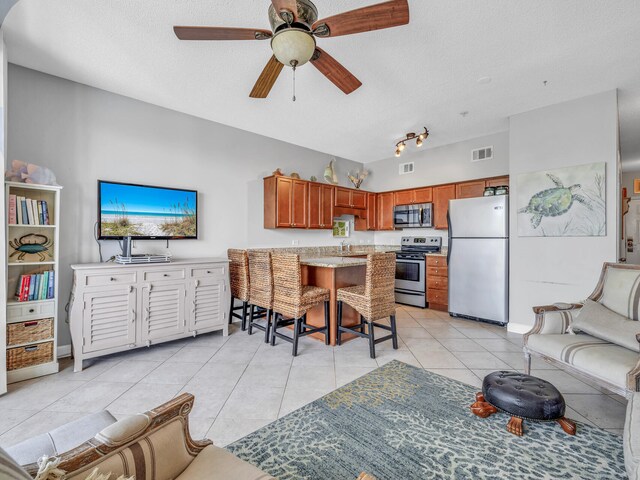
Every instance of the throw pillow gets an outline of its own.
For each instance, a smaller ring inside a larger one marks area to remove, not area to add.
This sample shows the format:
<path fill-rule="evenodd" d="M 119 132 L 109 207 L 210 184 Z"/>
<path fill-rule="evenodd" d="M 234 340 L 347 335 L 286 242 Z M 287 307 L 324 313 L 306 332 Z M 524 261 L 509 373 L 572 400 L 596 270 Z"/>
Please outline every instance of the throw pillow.
<path fill-rule="evenodd" d="M 640 322 L 625 317 L 609 309 L 600 303 L 587 299 L 579 313 L 575 318 L 571 326 L 572 333 L 582 332 L 629 349 L 640 353 L 640 344 L 636 339 L 636 334 L 640 333 Z"/>

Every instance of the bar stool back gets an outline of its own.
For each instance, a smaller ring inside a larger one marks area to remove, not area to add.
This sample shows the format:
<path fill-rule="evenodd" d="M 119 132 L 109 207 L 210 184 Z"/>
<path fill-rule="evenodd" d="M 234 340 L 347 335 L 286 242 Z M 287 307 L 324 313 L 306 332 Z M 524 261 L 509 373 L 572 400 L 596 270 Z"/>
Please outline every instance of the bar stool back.
<path fill-rule="evenodd" d="M 275 346 L 275 338 L 280 338 L 293 344 L 293 356 L 297 356 L 299 337 L 321 332 L 325 333 L 325 344 L 330 344 L 329 332 L 330 310 L 329 306 L 330 294 L 329 289 L 311 286 L 303 286 L 300 259 L 298 254 L 273 253 L 272 257 L 274 278 L 274 299 L 273 308 L 275 313 L 271 335 L 271 344 Z M 306 323 L 308 310 L 324 302 L 325 325 L 321 327 L 315 327 Z M 279 327 L 294 325 L 293 333 L 291 337 L 277 331 Z"/>
<path fill-rule="evenodd" d="M 249 270 L 252 281 L 251 282 L 249 295 L 251 307 L 249 318 L 248 329 L 249 336 L 253 333 L 253 328 L 257 328 L 265 332 L 265 344 L 269 341 L 271 318 L 273 307 L 274 285 L 273 280 L 272 259 L 270 251 L 262 251 L 250 250 L 248 254 L 249 260 Z M 256 319 L 262 317 L 255 312 L 255 306 L 266 310 L 266 323 L 263 325 L 255 321 Z"/>
<path fill-rule="evenodd" d="M 231 299 L 229 317 L 229 323 L 230 325 L 235 317 L 241 320 L 241 327 L 243 331 L 246 330 L 246 324 L 249 296 L 250 282 L 247 251 L 238 249 L 228 249 L 230 280 Z M 236 299 L 243 303 L 239 306 L 235 306 Z M 235 312 L 241 310 L 241 314 Z"/>
<path fill-rule="evenodd" d="M 395 268 L 396 258 L 394 253 L 378 253 L 367 255 L 366 281 L 364 285 L 342 288 L 337 290 L 338 310 L 338 321 L 337 344 L 340 345 L 342 332 L 347 332 L 369 339 L 370 357 L 375 359 L 375 344 L 391 339 L 394 349 L 398 348 L 396 323 L 395 314 L 396 310 L 394 289 L 395 285 Z M 360 315 L 360 324 L 350 327 L 342 327 L 342 317 L 343 303 L 347 304 L 356 310 Z M 374 327 L 390 331 L 390 335 L 375 340 Z M 374 322 L 386 318 L 390 317 L 390 326 Z M 368 325 L 368 333 L 365 333 L 365 325 Z"/>

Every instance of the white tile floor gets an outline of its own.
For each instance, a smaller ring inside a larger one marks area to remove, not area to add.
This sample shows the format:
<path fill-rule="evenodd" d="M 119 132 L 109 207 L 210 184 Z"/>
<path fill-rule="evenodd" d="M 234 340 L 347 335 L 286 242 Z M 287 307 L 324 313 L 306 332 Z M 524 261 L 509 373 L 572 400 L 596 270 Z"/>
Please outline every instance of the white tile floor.
<path fill-rule="evenodd" d="M 376 360 L 369 359 L 367 340 L 358 339 L 334 348 L 309 338 L 302 339 L 298 357 L 291 357 L 291 344 L 280 341 L 274 348 L 264 344 L 262 331 L 249 336 L 234 325 L 228 338 L 216 333 L 110 356 L 87 362 L 82 373 L 73 373 L 70 359 L 61 362 L 61 373 L 11 385 L 8 394 L 0 398 L 0 446 L 8 446 L 92 412 L 106 408 L 118 418 L 154 407 L 183 392 L 193 393 L 197 399 L 191 418 L 191 430 L 194 436 L 210 438 L 218 445 L 224 446 L 394 359 L 479 387 L 483 376 L 496 369 L 522 370 L 521 335 L 507 333 L 504 328 L 451 318 L 446 313 L 399 306 L 397 314 L 400 340 L 398 350 L 393 350 L 390 341 L 378 344 Z M 619 434 L 623 426 L 626 401 L 622 397 L 610 394 L 544 362 L 534 360 L 532 374 L 550 380 L 565 396 L 569 409 L 568 416 L 582 422 L 598 426 Z"/>

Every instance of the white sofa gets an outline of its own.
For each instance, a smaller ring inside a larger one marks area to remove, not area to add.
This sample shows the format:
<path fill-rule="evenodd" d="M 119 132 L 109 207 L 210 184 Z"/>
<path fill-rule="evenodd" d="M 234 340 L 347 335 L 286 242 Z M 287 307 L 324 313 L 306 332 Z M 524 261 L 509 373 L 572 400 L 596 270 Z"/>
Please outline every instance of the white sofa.
<path fill-rule="evenodd" d="M 597 286 L 589 298 L 583 303 L 539 306 L 533 308 L 536 318 L 535 326 L 524 336 L 525 373 L 530 373 L 531 355 L 541 357 L 574 373 L 597 383 L 611 391 L 629 397 L 639 389 L 640 362 L 640 329 L 640 266 L 610 263 L 605 263 Z"/>

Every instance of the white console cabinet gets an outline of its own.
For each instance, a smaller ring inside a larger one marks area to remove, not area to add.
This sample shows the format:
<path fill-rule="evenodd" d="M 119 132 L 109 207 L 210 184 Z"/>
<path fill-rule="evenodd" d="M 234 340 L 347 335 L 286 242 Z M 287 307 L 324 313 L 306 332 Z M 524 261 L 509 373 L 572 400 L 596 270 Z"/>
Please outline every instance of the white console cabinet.
<path fill-rule="evenodd" d="M 72 265 L 74 276 L 70 321 L 74 360 L 74 371 L 81 371 L 83 360 L 122 351 L 151 345 L 222 329 L 224 336 L 228 335 L 229 285 L 228 260 L 221 257 L 195 260 L 185 260 L 159 264 L 123 265 L 108 263 Z"/>

